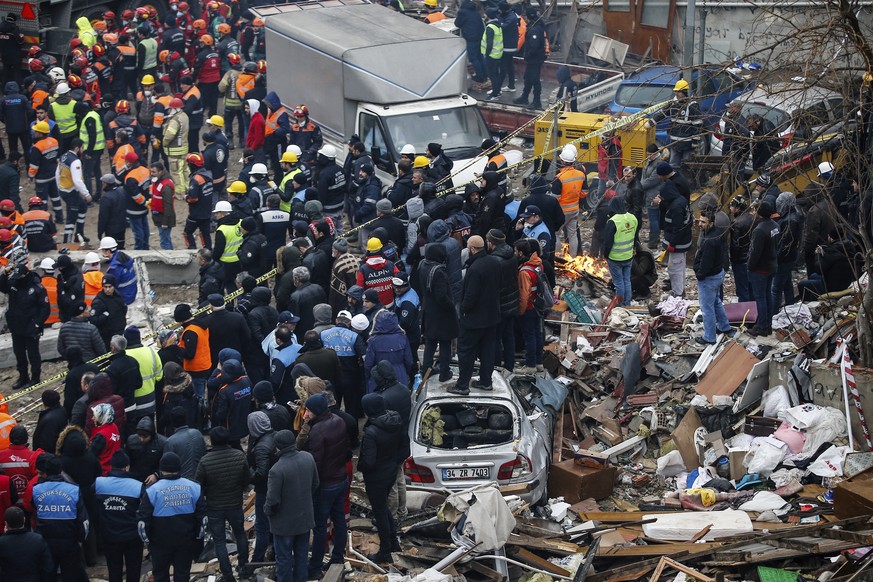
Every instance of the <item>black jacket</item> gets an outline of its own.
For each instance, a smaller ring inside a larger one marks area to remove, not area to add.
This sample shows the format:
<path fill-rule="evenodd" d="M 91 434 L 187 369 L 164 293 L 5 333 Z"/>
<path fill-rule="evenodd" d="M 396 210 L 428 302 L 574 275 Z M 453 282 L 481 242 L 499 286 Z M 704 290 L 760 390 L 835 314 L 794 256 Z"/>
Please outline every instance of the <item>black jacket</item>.
<path fill-rule="evenodd" d="M 63 405 L 69 416 L 72 411 L 74 403 L 83 395 L 81 387 L 81 379 L 85 372 L 99 372 L 99 367 L 95 364 L 88 363 L 84 362 L 80 356 L 77 362 L 71 364 L 64 381 Z"/>
<path fill-rule="evenodd" d="M 711 276 L 716 275 L 724 269 L 724 254 L 722 233 L 714 225 L 706 232 L 705 232 L 694 259 L 694 271 L 697 279 L 702 280 Z"/>
<path fill-rule="evenodd" d="M 529 24 L 525 34 L 525 40 L 522 49 L 524 59 L 529 62 L 543 62 L 547 59 L 546 48 L 546 32 L 543 19 L 540 18 Z"/>
<path fill-rule="evenodd" d="M 322 250 L 316 247 L 310 247 L 302 256 L 302 265 L 308 268 L 310 273 L 310 282 L 322 288 L 326 294 L 329 291 L 330 277 L 331 272 L 330 257 Z M 295 315 L 299 314 L 295 311 Z"/>
<path fill-rule="evenodd" d="M 742 264 L 746 263 L 748 259 L 749 247 L 751 243 L 751 234 L 754 227 L 754 216 L 748 212 L 744 212 L 733 220 L 730 227 L 730 262 Z"/>
<path fill-rule="evenodd" d="M 243 236 L 243 240 L 237 253 L 242 270 L 248 271 L 251 276 L 257 278 L 265 274 L 271 269 L 274 258 L 269 256 L 268 242 L 265 236 L 259 232 L 247 233 Z"/>
<path fill-rule="evenodd" d="M 803 220 L 800 214 L 794 208 L 788 212 L 786 216 L 782 216 L 776 221 L 779 228 L 779 235 L 777 241 L 778 264 L 794 264 L 797 259 L 803 236 Z"/>
<path fill-rule="evenodd" d="M 505 206 L 505 191 L 498 183 L 500 179 L 498 172 L 487 171 L 482 174 L 486 184 L 482 191 L 484 192 L 483 196 L 473 220 L 472 234 L 485 237 L 488 231 L 493 228 L 506 232 L 507 228 L 507 220 L 504 212 Z"/>
<path fill-rule="evenodd" d="M 156 431 L 154 423 L 149 415 L 139 420 L 136 427 L 137 432 L 142 431 L 150 433 L 153 438 L 147 443 L 141 443 L 138 434 L 133 434 L 128 437 L 126 449 L 130 458 L 130 475 L 138 480 L 142 481 L 159 470 L 159 462 L 162 455 L 167 438 Z"/>
<path fill-rule="evenodd" d="M 537 206 L 540 210 L 542 220 L 553 234 L 557 232 L 563 225 L 565 221 L 565 217 L 557 198 L 549 194 L 549 186 L 545 179 L 538 175 L 531 176 L 530 194 L 521 200 L 518 208 L 520 213 L 525 211 L 529 205 Z"/>
<path fill-rule="evenodd" d="M 0 537 L 0 579 L 21 582 L 48 582 L 54 579 L 55 567 L 49 547 L 42 535 L 22 529 L 23 530 L 8 531 Z"/>
<path fill-rule="evenodd" d="M 196 479 L 201 485 L 208 509 L 241 509 L 244 491 L 248 485 L 250 476 L 249 469 L 245 453 L 228 445 L 224 445 L 212 448 L 203 456 L 197 469 Z"/>
<path fill-rule="evenodd" d="M 425 248 L 425 258 L 418 266 L 419 273 L 418 277 L 422 288 L 422 336 L 429 339 L 448 340 L 456 338 L 459 332 L 457 315 L 452 297 L 446 266 L 446 248 L 440 244 L 428 244 Z"/>
<path fill-rule="evenodd" d="M 254 486 L 256 493 L 266 493 L 267 479 L 270 469 L 275 462 L 276 458 L 274 439 L 277 431 L 272 430 L 262 435 L 254 436 L 250 435 L 247 455 L 250 472 L 250 483 Z M 283 406 L 278 408 L 286 410 Z"/>
<path fill-rule="evenodd" d="M 52 408 L 46 409 L 40 412 L 36 428 L 33 434 L 32 442 L 34 450 L 40 448 L 49 453 L 55 453 L 55 448 L 58 438 L 68 424 L 68 416 L 66 410 L 59 405 Z"/>
<path fill-rule="evenodd" d="M 58 438 L 57 451 L 61 459 L 63 471 L 77 484 L 82 488 L 82 492 L 89 507 L 93 507 L 94 498 L 92 494 L 92 487 L 97 477 L 101 476 L 103 471 L 97 456 L 90 450 L 87 436 L 83 429 L 73 426 L 68 426 Z"/>
<path fill-rule="evenodd" d="M 500 287 L 494 283 L 501 280 L 501 268 L 498 258 L 487 255 L 483 249 L 468 260 L 466 273 L 464 277 L 460 311 L 460 320 L 463 327 L 470 329 L 482 329 L 497 325 L 501 319 L 500 296 Z"/>
<path fill-rule="evenodd" d="M 365 395 L 362 400 L 362 406 L 368 418 L 364 428 L 357 468 L 362 472 L 365 483 L 389 484 L 396 479 L 406 436 L 400 414 L 395 411 L 386 409 L 383 397 L 374 393 Z"/>
<path fill-rule="evenodd" d="M 124 233 L 127 227 L 126 214 L 128 195 L 121 186 L 103 192 L 99 202 L 99 207 L 97 233 L 100 238 L 107 235 L 114 235 Z"/>
<path fill-rule="evenodd" d="M 463 38 L 469 43 L 473 43 L 478 47 L 484 32 L 484 25 L 482 17 L 475 3 L 471 0 L 464 0 L 459 8 L 454 22 L 460 31 Z"/>
<path fill-rule="evenodd" d="M 416 192 L 415 186 L 412 183 L 412 171 L 397 178 L 391 187 L 387 194 L 387 199 L 392 202 L 392 207 L 396 208 L 404 204 L 410 199 L 415 196 Z M 408 218 L 404 207 L 397 216 L 402 219 Z"/>
<path fill-rule="evenodd" d="M 371 376 L 375 380 L 376 392 L 382 395 L 387 410 L 397 412 L 401 418 L 402 432 L 404 436 L 403 447 L 398 453 L 403 460 L 410 455 L 408 432 L 412 405 L 410 388 L 397 381 L 394 369 L 390 363 L 384 361 L 378 363 L 371 372 Z"/>
<path fill-rule="evenodd" d="M 252 298 L 253 306 L 247 315 L 246 318 L 252 336 L 252 340 L 259 347 L 269 333 L 275 329 L 278 322 L 278 313 L 275 308 L 270 305 L 271 295 L 270 290 L 265 287 L 256 287 L 252 292 Z"/>
<path fill-rule="evenodd" d="M 779 228 L 775 221 L 770 218 L 764 218 L 758 217 L 751 235 L 751 241 L 747 263 L 748 272 L 763 274 L 774 274 L 777 269 L 777 258 L 776 243 L 779 233 Z"/>
<path fill-rule="evenodd" d="M 661 199 L 660 208 L 663 214 L 662 228 L 666 242 L 678 252 L 684 252 L 690 248 L 692 240 L 692 216 L 688 199 L 675 188 L 671 186 L 672 182 L 668 180 L 663 185 L 660 193 Z"/>
<path fill-rule="evenodd" d="M 142 386 L 142 378 L 137 360 L 123 352 L 110 355 L 110 363 L 106 371 L 112 381 L 113 389 L 114 393 L 120 396 L 124 399 L 126 411 L 130 412 L 132 406 L 135 406 L 134 392 Z"/>
<path fill-rule="evenodd" d="M 296 316 L 301 318 L 295 329 L 295 334 L 301 341 L 306 331 L 311 330 L 315 324 L 313 312 L 313 308 L 320 303 L 327 303 L 327 297 L 324 288 L 310 281 L 299 286 L 290 296 L 289 309 Z"/>
<path fill-rule="evenodd" d="M 200 267 L 199 272 L 200 277 L 198 285 L 198 302 L 200 306 L 208 304 L 208 295 L 215 293 L 223 293 L 225 276 L 223 265 L 214 260 Z"/>
<path fill-rule="evenodd" d="M 23 275 L 17 278 L 11 279 L 7 273 L 0 274 L 0 292 L 7 293 L 9 297 L 6 313 L 6 318 L 9 329 L 15 334 L 23 335 L 32 338 L 39 337 L 42 333 L 43 323 L 50 313 L 50 307 L 47 294 L 37 273 L 32 271 L 25 271 Z"/>
<path fill-rule="evenodd" d="M 104 343 L 105 349 L 109 349 L 111 336 L 123 334 L 127 322 L 126 317 L 128 308 L 117 288 L 112 295 L 107 295 L 102 289 L 92 301 L 90 322 L 96 326 Z"/>
<path fill-rule="evenodd" d="M 489 254 L 499 260 L 500 267 L 499 282 L 499 287 L 500 291 L 499 295 L 501 318 L 515 317 L 518 313 L 519 303 L 518 274 L 518 260 L 512 247 L 505 243 L 501 243 Z"/>
<path fill-rule="evenodd" d="M 406 228 L 401 219 L 393 215 L 387 214 L 377 218 L 370 226 L 371 232 L 377 228 L 383 228 L 387 233 L 389 240 L 395 244 L 397 248 L 403 250 L 406 246 Z"/>
<path fill-rule="evenodd" d="M 84 280 L 83 275 L 79 267 L 74 264 L 70 264 L 69 266 L 60 268 L 58 274 L 58 303 L 61 320 L 65 322 L 71 319 L 73 306 L 84 298 Z"/>
<path fill-rule="evenodd" d="M 104 477 L 99 477 L 92 487 L 96 500 L 98 509 L 96 518 L 102 540 L 110 540 L 114 543 L 135 541 L 139 539 L 137 531 L 137 520 L 136 513 L 139 507 L 143 489 L 142 483 L 131 474 L 125 471 L 113 469 Z"/>
<path fill-rule="evenodd" d="M 212 415 L 213 423 L 228 428 L 230 440 L 240 440 L 248 434 L 247 423 L 247 417 L 252 409 L 252 385 L 248 377 L 243 375 L 237 375 L 243 371 L 240 369 L 229 375 L 237 377 L 232 379 L 228 377 L 224 381 L 231 380 L 230 382 L 222 385 L 213 402 Z M 225 368 L 231 368 L 226 363 L 221 375 L 227 376 Z"/>
<path fill-rule="evenodd" d="M 81 352 L 82 357 L 85 361 L 89 361 L 105 353 L 109 341 L 103 339 L 98 327 L 81 317 L 74 317 L 70 321 L 63 323 L 58 335 L 57 349 L 60 354 L 65 354 L 71 348 L 78 348 Z M 117 333 L 122 333 L 123 329 Z"/>
<path fill-rule="evenodd" d="M 213 362 L 218 362 L 218 353 L 225 348 L 231 348 L 244 355 L 256 347 L 260 351 L 260 343 L 253 347 L 251 337 L 251 331 L 245 317 L 239 313 L 221 309 L 211 313 L 207 320 L 207 328 L 209 332 L 209 341 L 211 357 Z"/>
<path fill-rule="evenodd" d="M 307 427 L 303 428 L 297 440 L 300 450 L 309 452 L 315 460 L 321 486 L 344 482 L 348 479 L 346 471 L 346 464 L 350 457 L 350 446 L 346 423 L 343 419 L 328 410 L 322 414 L 308 421 L 308 433 L 301 439 Z"/>
<path fill-rule="evenodd" d="M 16 166 L 9 163 L 0 165 L 0 192 L 2 192 L 2 197 L 10 199 L 15 203 L 16 209 L 21 209 L 19 188 L 20 184 L 20 173 Z"/>

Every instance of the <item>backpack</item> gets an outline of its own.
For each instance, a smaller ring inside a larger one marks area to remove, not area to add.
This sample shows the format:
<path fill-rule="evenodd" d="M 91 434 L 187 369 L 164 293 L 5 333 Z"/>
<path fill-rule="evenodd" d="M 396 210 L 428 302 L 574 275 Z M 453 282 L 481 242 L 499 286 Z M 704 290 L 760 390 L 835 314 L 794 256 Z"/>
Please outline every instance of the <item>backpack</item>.
<path fill-rule="evenodd" d="M 536 277 L 535 297 L 533 302 L 534 308 L 540 316 L 544 316 L 558 302 L 556 302 L 552 288 L 548 285 L 548 281 L 541 267 L 533 268 L 529 266 L 522 266 L 521 270 L 529 271 L 534 273 Z"/>

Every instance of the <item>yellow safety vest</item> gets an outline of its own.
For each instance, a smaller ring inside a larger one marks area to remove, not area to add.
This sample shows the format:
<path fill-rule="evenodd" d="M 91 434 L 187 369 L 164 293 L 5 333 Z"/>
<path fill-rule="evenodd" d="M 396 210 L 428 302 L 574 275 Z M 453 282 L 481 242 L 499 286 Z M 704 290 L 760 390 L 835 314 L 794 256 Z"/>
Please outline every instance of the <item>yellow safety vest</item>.
<path fill-rule="evenodd" d="M 299 174 L 301 171 L 298 167 L 285 174 L 280 184 L 279 188 L 281 192 L 285 192 L 285 188 L 287 183 L 291 181 L 295 175 Z M 279 209 L 286 212 L 291 212 L 292 201 L 287 202 L 280 199 Z"/>
<path fill-rule="evenodd" d="M 636 216 L 631 213 L 613 215 L 609 220 L 615 224 L 616 230 L 613 241 L 613 245 L 608 257 L 612 261 L 627 261 L 632 259 L 635 235 L 638 222 Z"/>
<path fill-rule="evenodd" d="M 225 263 L 239 262 L 239 258 L 237 254 L 243 239 L 240 226 L 241 221 L 233 225 L 221 225 L 217 227 L 217 231 L 221 232 L 225 239 L 225 247 L 221 256 L 218 260 Z"/>
<path fill-rule="evenodd" d="M 494 32 L 493 35 L 493 42 L 491 52 L 487 54 L 488 57 L 494 59 L 501 59 L 503 55 L 503 36 L 502 29 L 497 25 L 493 23 L 486 24 L 486 29 L 491 27 Z M 487 43 L 486 33 L 483 33 L 480 45 L 480 51 L 482 55 L 486 55 Z"/>
<path fill-rule="evenodd" d="M 76 118 L 74 112 L 75 101 L 71 100 L 69 103 L 63 104 L 56 102 L 51 103 L 52 110 L 55 121 L 59 128 L 60 134 L 68 134 L 73 132 L 77 129 Z"/>
<path fill-rule="evenodd" d="M 85 115 L 80 126 L 79 137 L 87 146 L 90 145 L 90 148 L 86 147 L 85 149 L 90 149 L 96 151 L 101 151 L 105 149 L 105 139 L 102 121 L 99 116 L 95 111 L 91 111 Z M 89 118 L 94 119 L 95 125 L 95 141 L 93 144 L 89 144 L 89 136 L 84 122 Z"/>
<path fill-rule="evenodd" d="M 136 389 L 134 394 L 135 398 L 140 398 L 154 392 L 156 382 L 163 378 L 161 362 L 156 351 L 150 347 L 144 346 L 130 348 L 126 350 L 127 355 L 131 356 L 138 362 L 140 371 L 142 378 L 142 386 L 138 389 Z"/>
<path fill-rule="evenodd" d="M 151 69 L 157 67 L 158 44 L 154 38 L 147 38 L 140 41 L 140 46 L 143 46 L 145 50 L 143 65 L 143 69 Z"/>

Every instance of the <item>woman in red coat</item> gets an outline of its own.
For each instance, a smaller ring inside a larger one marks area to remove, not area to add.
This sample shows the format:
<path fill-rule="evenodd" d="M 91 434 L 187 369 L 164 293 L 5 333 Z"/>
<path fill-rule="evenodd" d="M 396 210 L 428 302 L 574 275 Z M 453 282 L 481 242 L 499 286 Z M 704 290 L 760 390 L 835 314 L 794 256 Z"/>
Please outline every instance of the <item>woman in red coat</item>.
<path fill-rule="evenodd" d="M 112 405 L 107 403 L 102 403 L 92 408 L 95 426 L 91 436 L 91 449 L 97 455 L 105 476 L 110 471 L 110 461 L 113 454 L 121 448 L 121 438 L 119 430 L 114 421 L 115 414 Z"/>
<path fill-rule="evenodd" d="M 250 116 L 249 126 L 246 135 L 246 143 L 245 147 L 259 153 L 263 149 L 265 133 L 265 120 L 259 109 L 261 104 L 255 99 L 248 99 L 245 104 L 245 113 Z"/>

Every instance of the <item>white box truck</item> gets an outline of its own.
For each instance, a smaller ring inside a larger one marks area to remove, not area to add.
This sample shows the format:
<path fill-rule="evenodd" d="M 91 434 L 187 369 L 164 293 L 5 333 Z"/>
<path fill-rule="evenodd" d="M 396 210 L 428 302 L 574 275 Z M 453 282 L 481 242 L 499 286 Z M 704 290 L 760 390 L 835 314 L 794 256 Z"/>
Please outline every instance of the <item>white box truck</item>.
<path fill-rule="evenodd" d="M 267 52 L 269 56 L 268 90 L 275 91 L 288 109 L 303 103 L 308 106 L 312 120 L 320 125 L 325 139 L 346 155 L 348 138 L 357 133 L 373 157 L 380 178 L 387 186 L 392 183 L 400 150 L 406 144 L 412 144 L 420 155 L 430 142 L 440 143 L 446 155 L 454 161 L 454 172 L 459 171 L 478 157 L 473 165 L 453 180 L 456 185 L 463 184 L 485 168 L 485 159 L 481 157 L 481 143 L 490 133 L 474 98 L 464 94 L 467 77 L 466 44 L 460 38 L 384 7 L 362 0 L 327 0 L 258 7 L 252 10 L 265 20 Z"/>

